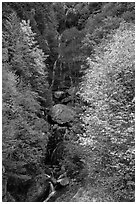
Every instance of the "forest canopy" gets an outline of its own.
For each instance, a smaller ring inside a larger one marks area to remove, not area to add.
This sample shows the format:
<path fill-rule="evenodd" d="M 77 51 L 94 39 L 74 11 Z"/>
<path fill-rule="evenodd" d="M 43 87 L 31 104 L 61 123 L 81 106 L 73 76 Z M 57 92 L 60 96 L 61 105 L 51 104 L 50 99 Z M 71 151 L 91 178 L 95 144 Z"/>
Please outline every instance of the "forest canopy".
<path fill-rule="evenodd" d="M 135 202 L 135 196 L 135 2 L 2 2 L 2 9 L 2 163 L 3 169 L 2 198 L 4 202 L 45 202 L 49 201 L 66 202 L 72 201 L 83 202 Z"/>

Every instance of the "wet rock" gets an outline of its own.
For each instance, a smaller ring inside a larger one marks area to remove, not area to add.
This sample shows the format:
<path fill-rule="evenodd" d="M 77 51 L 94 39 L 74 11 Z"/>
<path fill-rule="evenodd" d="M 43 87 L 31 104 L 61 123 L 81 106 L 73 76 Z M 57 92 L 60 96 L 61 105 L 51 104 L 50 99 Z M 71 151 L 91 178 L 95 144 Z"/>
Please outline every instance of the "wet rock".
<path fill-rule="evenodd" d="M 61 104 L 57 104 L 53 106 L 50 111 L 50 115 L 53 121 L 59 124 L 63 124 L 71 122 L 74 120 L 76 112 L 75 114 L 75 111 L 73 109 L 65 105 Z"/>
<path fill-rule="evenodd" d="M 57 183 L 61 185 L 61 186 L 65 186 L 69 184 L 69 180 L 67 176 L 63 177 L 65 178 L 59 178 L 57 181 Z"/>
<path fill-rule="evenodd" d="M 69 88 L 66 92 L 66 97 L 64 97 L 61 101 L 61 103 L 67 105 L 65 104 L 70 104 L 74 103 L 76 91 L 77 91 L 76 87 L 73 87 Z"/>
<path fill-rule="evenodd" d="M 76 93 L 76 87 L 72 87 L 70 88 L 69 88 L 67 92 L 68 92 L 68 94 L 72 96 L 73 95 Z"/>
<path fill-rule="evenodd" d="M 65 93 L 64 91 L 55 91 L 54 93 L 54 97 L 57 99 L 59 99 L 63 97 Z"/>
<path fill-rule="evenodd" d="M 75 99 L 71 96 L 67 97 L 61 100 L 61 103 L 66 105 L 67 104 L 68 104 L 74 100 Z"/>

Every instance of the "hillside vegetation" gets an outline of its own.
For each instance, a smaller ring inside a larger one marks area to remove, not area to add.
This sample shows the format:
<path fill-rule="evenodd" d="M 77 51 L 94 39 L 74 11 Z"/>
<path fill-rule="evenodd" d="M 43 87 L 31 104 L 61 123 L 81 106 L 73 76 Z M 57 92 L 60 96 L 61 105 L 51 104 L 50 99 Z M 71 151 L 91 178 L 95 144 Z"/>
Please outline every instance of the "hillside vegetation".
<path fill-rule="evenodd" d="M 2 182 L 2 198 L 3 202 L 72 202 L 135 202 L 135 196 L 135 4 L 131 2 L 47 2 L 3 2 L 2 7 Z"/>

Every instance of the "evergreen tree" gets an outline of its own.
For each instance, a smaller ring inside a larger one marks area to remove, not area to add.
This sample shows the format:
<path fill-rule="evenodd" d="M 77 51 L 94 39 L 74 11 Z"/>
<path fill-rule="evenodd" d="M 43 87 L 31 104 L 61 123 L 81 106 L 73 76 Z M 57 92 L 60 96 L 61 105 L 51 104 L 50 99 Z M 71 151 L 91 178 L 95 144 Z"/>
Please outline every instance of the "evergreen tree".
<path fill-rule="evenodd" d="M 20 25 L 18 18 L 16 16 L 15 12 L 10 12 L 9 19 L 4 26 L 7 28 L 7 33 L 3 30 L 3 45 L 4 49 L 9 49 L 9 42 L 13 52 L 13 58 L 9 61 L 4 61 L 9 58 L 3 58 L 3 122 L 3 164 L 6 170 L 6 174 L 8 179 L 13 177 L 17 186 L 18 184 L 18 179 L 23 182 L 30 179 L 33 173 L 36 174 L 41 171 L 40 170 L 45 157 L 46 152 L 46 148 L 49 135 L 47 122 L 43 119 L 38 117 L 41 107 L 37 100 L 39 92 L 39 89 L 36 89 L 32 86 L 33 74 L 35 74 L 35 77 L 39 77 L 37 84 L 38 86 L 41 85 L 41 89 L 48 88 L 48 84 L 46 80 L 45 71 L 44 69 L 45 67 L 43 62 L 44 58 L 42 51 L 37 47 L 35 45 L 31 36 L 33 34 L 31 31 L 29 26 L 24 22 Z M 30 175 L 30 170 L 32 171 Z M 19 200 L 19 194 L 18 197 Z"/>

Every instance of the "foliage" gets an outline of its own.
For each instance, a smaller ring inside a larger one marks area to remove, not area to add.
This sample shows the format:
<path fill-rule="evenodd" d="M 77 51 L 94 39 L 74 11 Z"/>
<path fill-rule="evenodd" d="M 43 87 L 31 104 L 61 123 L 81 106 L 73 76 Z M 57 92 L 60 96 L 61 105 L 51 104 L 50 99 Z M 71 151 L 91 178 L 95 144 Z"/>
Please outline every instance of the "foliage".
<path fill-rule="evenodd" d="M 31 35 L 33 34 L 28 25 L 23 26 L 24 21 L 21 26 L 14 12 L 9 14 L 9 20 L 5 24 L 7 31 L 3 30 L 3 48 L 6 49 L 12 48 L 13 52 L 12 60 L 3 62 L 3 163 L 5 167 L 8 178 L 11 176 L 11 173 L 16 174 L 21 181 L 22 179 L 22 174 L 27 176 L 31 170 L 31 175 L 39 172 L 42 165 L 43 160 L 45 157 L 49 133 L 48 132 L 48 125 L 46 121 L 36 115 L 40 112 L 41 106 L 37 100 L 39 92 L 39 89 L 35 89 L 32 85 L 33 75 L 34 73 L 36 78 L 39 76 L 37 86 L 41 85 L 40 89 L 41 93 L 43 88 L 48 88 L 48 84 L 45 80 L 42 87 L 43 74 L 44 76 L 44 81 L 46 78 L 45 72 L 44 59 L 44 55 L 40 49 L 36 46 Z M 36 84 L 35 78 L 34 79 Z"/>
<path fill-rule="evenodd" d="M 75 85 L 77 81 L 78 83 L 78 78 L 80 74 L 80 65 L 83 60 L 83 57 L 81 51 L 81 42 L 84 35 L 84 32 L 77 30 L 77 28 L 75 27 L 68 29 L 63 32 L 62 34 L 61 41 L 61 45 L 59 50 L 60 58 L 61 63 L 65 65 L 63 66 L 62 67 L 62 73 L 67 79 L 67 75 L 72 81 L 71 86 L 72 86 L 74 82 Z"/>
<path fill-rule="evenodd" d="M 60 161 L 60 164 L 64 166 L 66 170 L 67 176 L 77 182 L 80 182 L 84 184 L 86 180 L 88 173 L 87 165 L 86 165 L 85 161 L 85 157 L 84 148 L 75 141 L 73 139 L 69 141 L 66 141 L 64 144 L 63 157 Z"/>
<path fill-rule="evenodd" d="M 3 141 L 4 187 L 6 194 L 4 201 L 23 201 L 28 190 L 28 186 L 36 175 L 48 171 L 46 164 L 54 166 L 65 167 L 65 171 L 73 181 L 89 184 L 94 181 L 99 187 L 99 197 L 104 200 L 109 191 L 112 200 L 121 201 L 134 201 L 134 195 L 134 94 L 135 86 L 134 71 L 134 37 L 135 6 L 134 2 L 36 2 L 3 2 L 3 10 L 2 23 L 3 29 L 2 36 L 3 88 Z M 66 104 L 77 112 L 77 117 L 70 126 L 66 123 L 60 123 L 49 119 L 51 107 L 57 103 Z M 65 98 L 53 101 L 52 96 L 54 90 L 63 91 Z M 88 189 L 82 192 L 87 194 L 91 191 Z M 79 85 L 81 92 L 76 92 Z M 55 126 L 52 122 L 58 123 Z"/>
<path fill-rule="evenodd" d="M 85 26 L 86 32 L 85 39 L 84 37 L 83 44 L 83 49 L 85 49 L 86 54 L 89 55 L 94 52 L 94 47 L 99 44 L 102 40 L 103 38 L 107 38 L 109 33 L 118 28 L 123 20 L 123 19 L 128 22 L 134 22 L 135 15 L 134 12 L 134 3 L 120 2 L 111 2 L 107 3 L 103 3 L 101 7 L 98 11 L 97 13 L 92 13 L 89 17 Z"/>
<path fill-rule="evenodd" d="M 109 177 L 110 179 L 107 184 L 112 191 L 114 198 L 118 201 L 127 200 L 134 201 L 134 101 L 133 103 L 134 95 L 134 70 L 135 57 L 134 54 L 134 25 L 122 22 L 120 26 L 116 31 L 108 41 L 104 39 L 100 45 L 95 48 L 95 61 L 92 61 L 92 57 L 87 59 L 89 67 L 86 71 L 81 86 L 81 97 L 90 104 L 86 111 L 82 117 L 86 128 L 86 136 L 91 142 L 93 148 L 95 171 L 98 171 L 100 176 Z"/>
<path fill-rule="evenodd" d="M 25 55 L 27 54 L 27 57 L 25 56 L 25 59 L 29 58 L 29 60 L 32 60 L 30 64 L 32 67 L 30 71 L 31 72 L 30 77 L 30 82 L 31 86 L 34 91 L 38 92 L 39 95 L 45 98 L 46 103 L 45 106 L 49 106 L 51 103 L 52 98 L 51 98 L 49 90 L 48 91 L 49 86 L 47 78 L 48 78 L 48 71 L 46 66 L 45 65 L 45 61 L 48 56 L 46 56 L 42 50 L 43 49 L 40 49 L 36 42 L 34 37 L 35 35 L 32 31 L 30 25 L 24 21 L 22 21 L 21 26 L 21 28 L 23 32 L 23 36 L 25 41 L 29 47 L 29 48 L 28 52 L 25 51 Z M 28 75 L 28 70 L 27 73 Z"/>
<path fill-rule="evenodd" d="M 48 71 L 48 77 L 49 83 L 55 82 L 54 87 L 56 91 L 60 87 L 65 86 L 69 87 L 74 84 L 78 84 L 81 78 L 82 74 L 81 70 L 81 66 L 84 62 L 85 57 L 93 51 L 96 44 L 100 43 L 102 39 L 110 33 L 112 29 L 117 29 L 123 19 L 130 22 L 134 22 L 134 2 L 110 2 L 106 3 L 100 2 L 53 2 L 46 3 L 42 2 L 11 2 L 7 3 L 3 3 L 3 8 L 9 6 L 15 10 L 20 18 L 25 20 L 29 20 L 32 31 L 36 33 L 35 37 L 40 47 L 48 56 L 46 63 Z M 62 59 L 58 60 L 58 56 L 63 52 Z M 56 72 L 54 69 L 54 65 L 56 61 Z M 60 43 L 59 39 L 62 35 L 62 39 Z M 55 74 L 52 73 L 55 71 Z"/>

